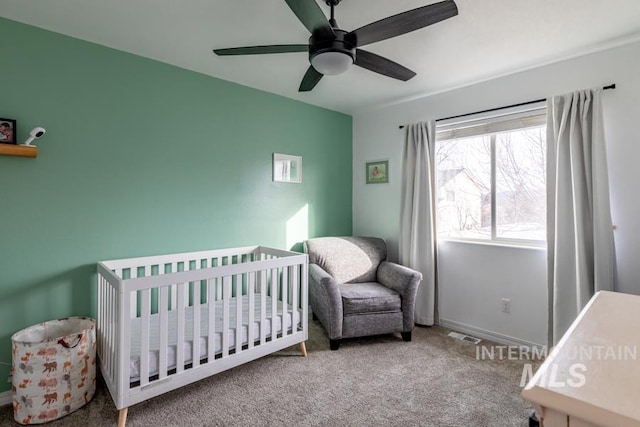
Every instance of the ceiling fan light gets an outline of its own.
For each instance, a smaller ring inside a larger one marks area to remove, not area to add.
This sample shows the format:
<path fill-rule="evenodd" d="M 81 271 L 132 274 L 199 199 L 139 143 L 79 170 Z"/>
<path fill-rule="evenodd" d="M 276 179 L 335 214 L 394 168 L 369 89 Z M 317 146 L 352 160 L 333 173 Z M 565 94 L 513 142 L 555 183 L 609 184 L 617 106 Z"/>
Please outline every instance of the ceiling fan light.
<path fill-rule="evenodd" d="M 341 74 L 347 71 L 354 61 L 351 55 L 341 52 L 329 51 L 315 55 L 311 60 L 312 66 L 319 72 L 325 75 L 334 75 Z"/>

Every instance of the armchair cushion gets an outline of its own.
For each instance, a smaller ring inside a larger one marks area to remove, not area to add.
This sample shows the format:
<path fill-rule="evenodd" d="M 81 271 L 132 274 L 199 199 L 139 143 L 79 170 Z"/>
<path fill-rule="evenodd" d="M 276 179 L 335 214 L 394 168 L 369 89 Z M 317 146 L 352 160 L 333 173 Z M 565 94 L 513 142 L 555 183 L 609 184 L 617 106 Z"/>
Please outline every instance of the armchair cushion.
<path fill-rule="evenodd" d="M 376 282 L 377 270 L 380 263 L 385 260 L 387 256 L 386 245 L 384 240 L 378 238 L 358 237 L 324 237 L 309 240 L 305 242 L 305 250 L 309 255 L 309 263 L 318 265 L 339 283 Z"/>
<path fill-rule="evenodd" d="M 344 284 L 339 285 L 342 298 L 343 308 L 344 315 L 354 314 L 384 312 L 392 312 L 401 310 L 401 302 L 400 295 L 396 292 L 376 282 Z"/>

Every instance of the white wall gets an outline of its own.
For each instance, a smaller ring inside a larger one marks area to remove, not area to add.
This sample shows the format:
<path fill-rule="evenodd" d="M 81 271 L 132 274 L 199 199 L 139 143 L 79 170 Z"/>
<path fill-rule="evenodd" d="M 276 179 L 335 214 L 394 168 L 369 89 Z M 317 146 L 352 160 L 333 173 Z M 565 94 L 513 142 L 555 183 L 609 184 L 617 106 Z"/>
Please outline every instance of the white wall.
<path fill-rule="evenodd" d="M 467 113 L 546 97 L 575 90 L 616 83 L 618 89 L 604 92 L 603 101 L 608 151 L 613 222 L 618 226 L 615 233 L 618 264 L 618 291 L 640 294 L 640 263 L 636 259 L 640 249 L 640 192 L 637 188 L 640 154 L 640 134 L 634 125 L 640 123 L 640 40 L 620 46 L 420 99 L 355 114 L 353 119 L 354 131 L 353 234 L 358 235 L 375 235 L 387 239 L 391 259 L 397 259 L 398 248 L 401 178 L 401 157 L 404 134 L 397 125 Z M 440 316 L 452 325 L 518 341 L 545 344 L 547 326 L 546 251 L 448 242 L 439 244 Z M 365 161 L 389 159 L 390 184 L 365 185 Z M 500 309 L 500 301 L 503 297 L 512 299 L 512 313 L 506 316 Z"/>

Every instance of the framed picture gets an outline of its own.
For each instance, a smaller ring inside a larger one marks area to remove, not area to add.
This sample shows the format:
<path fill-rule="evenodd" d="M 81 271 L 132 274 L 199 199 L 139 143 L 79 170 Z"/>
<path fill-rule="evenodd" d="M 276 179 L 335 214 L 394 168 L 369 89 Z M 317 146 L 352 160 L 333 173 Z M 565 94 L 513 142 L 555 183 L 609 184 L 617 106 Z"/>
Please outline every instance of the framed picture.
<path fill-rule="evenodd" d="M 274 153 L 273 156 L 273 181 L 277 182 L 302 183 L 302 157 L 290 155 Z"/>
<path fill-rule="evenodd" d="M 366 163 L 366 184 L 387 183 L 389 182 L 388 175 L 389 170 L 388 169 L 389 163 L 388 159 L 383 161 L 375 161 Z"/>
<path fill-rule="evenodd" d="M 11 144 L 16 144 L 17 139 L 16 128 L 16 120 L 10 119 L 0 118 L 0 143 Z"/>

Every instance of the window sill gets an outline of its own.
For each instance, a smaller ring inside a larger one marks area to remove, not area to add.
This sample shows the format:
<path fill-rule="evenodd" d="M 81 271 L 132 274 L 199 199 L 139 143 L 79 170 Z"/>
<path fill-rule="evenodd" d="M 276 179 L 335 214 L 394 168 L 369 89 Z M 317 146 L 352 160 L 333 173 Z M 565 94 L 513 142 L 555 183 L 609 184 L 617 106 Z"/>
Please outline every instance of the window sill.
<path fill-rule="evenodd" d="M 439 243 L 444 243 L 465 244 L 485 246 L 498 247 L 512 248 L 532 250 L 547 250 L 547 242 L 539 242 L 521 241 L 513 240 L 515 241 L 497 240 L 481 240 L 457 238 L 441 238 L 436 241 Z"/>

